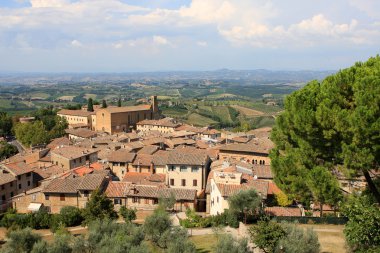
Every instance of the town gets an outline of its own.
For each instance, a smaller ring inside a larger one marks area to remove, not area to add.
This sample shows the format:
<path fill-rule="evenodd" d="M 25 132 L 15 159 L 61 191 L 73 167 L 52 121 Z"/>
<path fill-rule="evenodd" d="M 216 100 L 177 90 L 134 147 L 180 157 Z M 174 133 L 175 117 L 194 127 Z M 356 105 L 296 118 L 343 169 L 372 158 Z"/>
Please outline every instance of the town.
<path fill-rule="evenodd" d="M 380 1 L 370 0 L 311 1 L 241 0 L 142 0 L 4 0 L 0 5 L 0 253 L 337 253 L 380 253 Z"/>

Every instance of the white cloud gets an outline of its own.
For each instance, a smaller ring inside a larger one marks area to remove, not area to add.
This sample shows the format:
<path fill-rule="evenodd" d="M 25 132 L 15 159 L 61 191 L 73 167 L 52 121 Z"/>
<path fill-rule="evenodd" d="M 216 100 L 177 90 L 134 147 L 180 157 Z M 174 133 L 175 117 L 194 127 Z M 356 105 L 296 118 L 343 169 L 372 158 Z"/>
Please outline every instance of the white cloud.
<path fill-rule="evenodd" d="M 153 36 L 153 42 L 158 45 L 171 45 L 171 44 L 168 40 L 168 39 L 162 36 L 158 36 L 157 35 Z"/>
<path fill-rule="evenodd" d="M 32 8 L 41 8 L 52 7 L 56 8 L 59 7 L 63 7 L 63 6 L 68 4 L 69 3 L 65 0 L 30 0 L 30 2 L 32 6 Z"/>
<path fill-rule="evenodd" d="M 199 46 L 203 47 L 207 47 L 208 45 L 209 44 L 205 41 L 198 41 L 195 43 Z"/>
<path fill-rule="evenodd" d="M 76 40 L 72 40 L 70 44 L 72 45 L 70 46 L 77 47 L 82 47 L 83 45 L 80 41 Z"/>

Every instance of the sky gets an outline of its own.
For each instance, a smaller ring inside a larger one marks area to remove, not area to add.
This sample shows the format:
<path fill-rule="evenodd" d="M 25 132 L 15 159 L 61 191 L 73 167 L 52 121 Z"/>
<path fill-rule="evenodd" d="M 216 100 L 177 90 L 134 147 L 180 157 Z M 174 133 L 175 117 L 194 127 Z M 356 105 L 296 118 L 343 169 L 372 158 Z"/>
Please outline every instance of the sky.
<path fill-rule="evenodd" d="M 0 0 L 0 72 L 125 72 L 187 70 L 246 69 L 295 70 L 335 70 L 351 66 L 358 61 L 364 61 L 370 57 L 380 53 L 380 0 L 320 0 L 316 1 L 294 0 L 157 0 L 153 1 L 145 0 Z"/>

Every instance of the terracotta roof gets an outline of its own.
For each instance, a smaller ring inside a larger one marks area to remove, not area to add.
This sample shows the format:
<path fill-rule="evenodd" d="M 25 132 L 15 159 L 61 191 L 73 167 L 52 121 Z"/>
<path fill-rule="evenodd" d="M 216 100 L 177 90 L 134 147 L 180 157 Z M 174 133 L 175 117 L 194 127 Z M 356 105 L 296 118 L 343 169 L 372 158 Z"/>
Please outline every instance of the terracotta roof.
<path fill-rule="evenodd" d="M 132 166 L 139 166 L 137 165 L 144 166 L 150 166 L 153 161 L 153 155 L 145 154 L 137 154 L 132 164 L 134 165 Z"/>
<path fill-rule="evenodd" d="M 197 140 L 196 142 L 196 146 L 201 149 L 205 149 L 209 148 L 210 144 L 207 143 L 201 140 Z"/>
<path fill-rule="evenodd" d="M 239 143 L 246 143 L 250 140 L 248 138 L 244 137 L 236 137 L 232 138 L 233 141 Z"/>
<path fill-rule="evenodd" d="M 232 184 L 222 184 L 220 183 L 216 184 L 222 196 L 224 196 L 228 197 L 234 195 L 240 191 L 245 190 L 251 189 L 255 189 L 258 193 L 260 193 L 263 198 L 266 198 L 268 193 L 268 183 L 269 182 L 250 179 L 247 183 L 243 183 L 238 185 Z"/>
<path fill-rule="evenodd" d="M 136 153 L 141 154 L 146 154 L 151 155 L 158 151 L 159 149 L 159 147 L 157 146 L 151 145 L 149 145 L 144 147 Z"/>
<path fill-rule="evenodd" d="M 92 112 L 90 112 L 83 110 L 70 110 L 64 109 L 59 111 L 58 110 L 57 115 L 61 115 L 76 116 L 87 117 L 96 113 Z"/>
<path fill-rule="evenodd" d="M 105 174 L 88 174 L 82 177 L 74 177 L 58 178 L 51 181 L 49 185 L 48 184 L 42 192 L 51 193 L 75 193 L 79 190 L 94 190 L 100 187 L 103 182 L 105 178 Z"/>
<path fill-rule="evenodd" d="M 97 132 L 89 130 L 90 129 L 81 128 L 77 128 L 79 129 L 67 129 L 64 131 L 68 134 L 69 134 L 80 137 L 85 138 L 95 137 L 97 134 Z"/>
<path fill-rule="evenodd" d="M 51 166 L 35 168 L 34 171 L 34 173 L 39 175 L 42 179 L 45 179 L 55 175 L 61 174 L 63 171 L 64 170 L 60 167 L 56 165 L 51 165 Z"/>
<path fill-rule="evenodd" d="M 159 126 L 170 127 L 174 128 L 180 125 L 176 123 L 174 123 L 172 118 L 163 118 L 165 119 L 153 120 L 143 120 L 137 123 L 137 125 L 146 125 Z"/>
<path fill-rule="evenodd" d="M 130 149 L 132 152 L 132 150 L 136 150 L 140 149 L 144 147 L 144 144 L 143 143 L 139 141 L 134 141 L 136 142 L 131 142 L 124 144 L 124 148 L 126 149 Z"/>
<path fill-rule="evenodd" d="M 258 178 L 273 179 L 273 177 L 270 165 L 259 165 L 255 164 L 254 166 L 253 164 L 253 172 Z"/>
<path fill-rule="evenodd" d="M 265 208 L 265 212 L 267 215 L 274 216 L 302 216 L 300 208 L 286 207 L 267 207 Z"/>
<path fill-rule="evenodd" d="M 146 173 L 132 172 L 127 172 L 123 179 L 124 182 L 127 182 L 140 185 L 151 185 L 164 186 L 165 184 L 166 175 L 157 173 L 157 174 Z"/>
<path fill-rule="evenodd" d="M 117 140 L 121 142 L 125 141 L 126 140 L 137 140 L 141 137 L 135 133 L 123 133 L 119 135 L 117 135 Z"/>
<path fill-rule="evenodd" d="M 239 152 L 254 153 L 269 154 L 270 148 L 266 147 L 268 146 L 261 145 L 256 141 L 250 141 L 249 143 L 245 143 L 231 144 L 225 145 L 220 147 L 219 150 L 222 151 Z"/>
<path fill-rule="evenodd" d="M 169 164 L 180 165 L 204 165 L 207 161 L 208 155 L 203 152 L 204 153 L 189 153 L 177 152 L 177 150 L 173 151 L 172 150 L 169 154 L 167 163 Z"/>
<path fill-rule="evenodd" d="M 207 135 L 209 135 L 220 134 L 221 132 L 215 129 L 208 129 L 204 131 L 203 130 L 202 134 Z"/>
<path fill-rule="evenodd" d="M 143 140 L 142 143 L 145 145 L 156 145 L 161 143 L 165 143 L 165 142 L 167 139 L 163 137 L 153 137 L 155 138 L 151 138 Z"/>
<path fill-rule="evenodd" d="M 185 124 L 182 125 L 177 127 L 176 130 L 179 131 L 183 130 L 197 133 L 201 133 L 207 129 L 205 128 L 200 128 L 192 126 Z"/>
<path fill-rule="evenodd" d="M 128 182 L 112 181 L 110 182 L 109 182 L 106 190 L 105 193 L 107 197 L 125 197 L 128 185 L 131 184 Z"/>
<path fill-rule="evenodd" d="M 109 112 L 110 113 L 118 113 L 129 112 L 140 111 L 149 110 L 151 109 L 151 105 L 137 105 L 139 106 L 134 106 L 116 107 L 109 107 L 100 109 L 98 112 L 100 112 L 104 110 Z"/>
<path fill-rule="evenodd" d="M 196 196 L 196 190 L 189 189 L 169 188 L 161 188 L 153 186 L 130 185 L 126 193 L 127 196 L 136 197 L 158 198 L 164 197 L 169 197 L 173 194 L 175 198 L 177 201 L 182 200 L 188 200 L 192 201 L 195 200 Z"/>
<path fill-rule="evenodd" d="M 135 153 L 130 153 L 128 150 L 124 149 L 119 149 L 119 150 L 111 152 L 109 156 L 108 157 L 108 161 L 113 162 L 118 162 L 131 163 L 135 159 L 136 155 Z"/>
<path fill-rule="evenodd" d="M 52 140 L 47 146 L 49 148 L 54 149 L 58 146 L 67 146 L 71 144 L 72 144 L 70 140 L 69 139 L 65 137 L 60 137 L 62 138 L 57 138 Z"/>
<path fill-rule="evenodd" d="M 33 171 L 33 168 L 24 162 L 16 162 L 12 163 L 9 163 L 1 165 L 4 167 L 9 171 L 16 176 L 31 172 Z"/>
<path fill-rule="evenodd" d="M 0 185 L 5 185 L 3 184 L 9 183 L 15 181 L 16 181 L 16 180 L 15 176 L 9 173 L 0 173 Z"/>
<path fill-rule="evenodd" d="M 60 155 L 61 156 L 71 160 L 72 159 L 80 158 L 81 157 L 98 152 L 97 150 L 91 149 L 82 148 L 74 146 L 67 146 L 63 147 L 57 148 L 51 151 L 52 154 Z"/>
<path fill-rule="evenodd" d="M 268 187 L 268 195 L 278 194 L 278 193 L 282 192 L 281 189 L 278 188 L 278 187 L 273 181 L 269 181 L 268 184 L 269 184 Z"/>
<path fill-rule="evenodd" d="M 264 128 L 253 129 L 255 130 L 250 130 L 250 131 L 246 133 L 252 135 L 253 135 L 258 138 L 265 138 L 269 137 L 272 130 L 272 128 L 270 127 L 262 127 Z"/>

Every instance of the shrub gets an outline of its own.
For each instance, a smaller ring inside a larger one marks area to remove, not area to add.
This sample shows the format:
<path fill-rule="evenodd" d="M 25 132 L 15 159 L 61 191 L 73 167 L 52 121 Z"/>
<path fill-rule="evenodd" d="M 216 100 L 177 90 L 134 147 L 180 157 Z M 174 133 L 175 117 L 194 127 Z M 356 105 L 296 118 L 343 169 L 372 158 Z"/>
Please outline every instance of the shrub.
<path fill-rule="evenodd" d="M 83 218 L 81 214 L 81 210 L 79 208 L 71 206 L 64 206 L 60 211 L 60 219 L 62 223 L 66 226 L 77 226 L 81 224 L 83 220 Z"/>
<path fill-rule="evenodd" d="M 131 222 L 131 221 L 136 219 L 136 209 L 131 209 L 127 208 L 124 206 L 121 207 L 119 212 L 122 217 L 123 217 L 126 222 Z"/>

